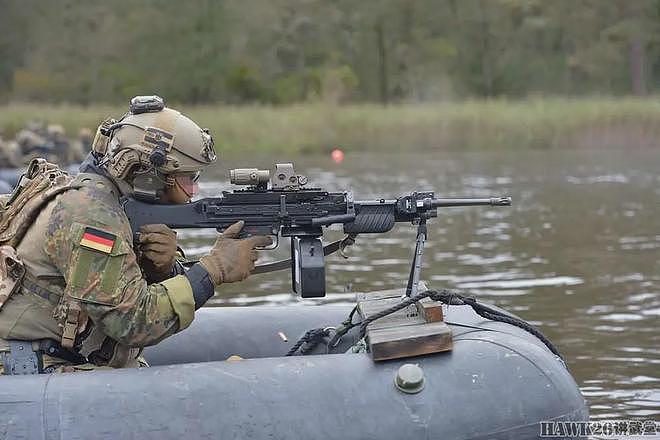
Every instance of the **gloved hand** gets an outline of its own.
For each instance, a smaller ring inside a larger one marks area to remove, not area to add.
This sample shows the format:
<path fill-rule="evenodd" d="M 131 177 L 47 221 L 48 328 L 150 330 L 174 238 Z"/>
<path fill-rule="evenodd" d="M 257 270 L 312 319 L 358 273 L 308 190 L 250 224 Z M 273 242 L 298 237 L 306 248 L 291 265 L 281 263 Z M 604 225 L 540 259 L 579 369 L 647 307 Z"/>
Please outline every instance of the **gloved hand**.
<path fill-rule="evenodd" d="M 230 226 L 219 236 L 209 254 L 200 258 L 199 262 L 207 271 L 212 282 L 217 286 L 223 283 L 228 283 L 240 281 L 246 279 L 254 268 L 254 264 L 257 259 L 257 251 L 254 249 L 258 246 L 266 246 L 272 244 L 272 238 L 265 236 L 254 236 L 249 238 L 241 239 L 236 238 L 244 226 L 244 221 L 239 221 Z"/>
<path fill-rule="evenodd" d="M 167 278 L 170 274 L 175 261 L 177 250 L 177 239 L 176 232 L 163 224 L 152 224 L 150 225 L 145 225 L 140 228 L 138 240 L 140 251 L 141 265 L 150 278 L 157 279 Z"/>

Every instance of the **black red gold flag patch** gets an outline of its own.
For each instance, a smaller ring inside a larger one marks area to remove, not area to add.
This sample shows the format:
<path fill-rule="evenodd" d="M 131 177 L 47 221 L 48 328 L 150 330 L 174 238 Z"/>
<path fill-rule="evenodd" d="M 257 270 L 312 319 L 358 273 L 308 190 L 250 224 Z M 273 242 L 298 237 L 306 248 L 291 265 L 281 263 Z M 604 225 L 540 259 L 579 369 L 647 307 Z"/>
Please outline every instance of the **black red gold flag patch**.
<path fill-rule="evenodd" d="M 143 143 L 147 146 L 152 146 L 156 148 L 160 148 L 168 153 L 170 151 L 174 141 L 174 136 L 170 133 L 161 129 L 153 127 L 146 127 L 144 133 L 143 139 Z"/>
<path fill-rule="evenodd" d="M 86 227 L 80 242 L 81 246 L 105 253 L 109 253 L 111 252 L 117 237 L 113 234 L 109 233 L 90 227 Z"/>

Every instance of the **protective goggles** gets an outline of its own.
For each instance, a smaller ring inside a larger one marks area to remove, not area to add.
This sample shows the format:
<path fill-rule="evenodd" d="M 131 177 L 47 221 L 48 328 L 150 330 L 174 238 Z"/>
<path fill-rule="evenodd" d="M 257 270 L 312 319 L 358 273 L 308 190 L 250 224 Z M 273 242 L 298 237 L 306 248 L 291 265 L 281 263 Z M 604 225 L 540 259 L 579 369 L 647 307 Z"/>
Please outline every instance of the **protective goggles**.
<path fill-rule="evenodd" d="M 199 172 L 189 174 L 180 174 L 173 176 L 176 182 L 190 197 L 196 194 L 198 190 L 198 181 L 201 173 Z"/>

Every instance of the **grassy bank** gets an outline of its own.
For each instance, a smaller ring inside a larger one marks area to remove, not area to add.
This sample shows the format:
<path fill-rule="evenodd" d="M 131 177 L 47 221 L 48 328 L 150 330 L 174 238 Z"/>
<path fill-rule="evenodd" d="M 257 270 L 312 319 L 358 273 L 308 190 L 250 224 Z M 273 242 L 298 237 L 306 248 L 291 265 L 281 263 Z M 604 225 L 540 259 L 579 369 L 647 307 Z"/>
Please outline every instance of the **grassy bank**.
<path fill-rule="evenodd" d="M 324 152 L 338 146 L 348 151 L 362 150 L 375 151 L 457 149 L 528 149 L 625 146 L 634 147 L 660 147 L 660 102 L 656 99 L 610 98 L 558 99 L 471 101 L 453 103 L 396 105 L 385 107 L 374 105 L 331 106 L 319 104 L 303 104 L 286 107 L 175 106 L 204 126 L 211 128 L 220 151 L 229 153 L 266 151 L 270 152 L 303 153 Z M 12 104 L 0 107 L 0 126 L 5 130 L 5 138 L 10 137 L 30 119 L 38 118 L 64 125 L 68 133 L 76 133 L 80 127 L 95 128 L 106 115 L 119 116 L 126 108 L 103 106 L 83 107 L 63 105 Z"/>

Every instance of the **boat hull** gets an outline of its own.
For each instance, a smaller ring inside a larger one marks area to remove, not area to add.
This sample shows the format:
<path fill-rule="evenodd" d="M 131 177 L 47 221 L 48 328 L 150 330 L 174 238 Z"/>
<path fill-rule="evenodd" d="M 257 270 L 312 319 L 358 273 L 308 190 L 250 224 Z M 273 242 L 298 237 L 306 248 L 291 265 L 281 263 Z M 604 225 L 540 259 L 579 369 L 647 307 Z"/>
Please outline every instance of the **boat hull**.
<path fill-rule="evenodd" d="M 454 332 L 454 349 L 450 352 L 413 358 L 374 363 L 367 354 L 342 354 L 281 357 L 306 329 L 338 323 L 344 319 L 351 307 L 337 306 L 282 306 L 201 309 L 191 328 L 144 352 L 154 367 L 136 370 L 95 371 L 90 373 L 0 377 L 3 410 L 0 414 L 0 432 L 5 438 L 86 439 L 136 438 L 145 439 L 215 438 L 230 439 L 361 439 L 444 438 L 451 439 L 538 438 L 542 420 L 588 420 L 586 404 L 567 368 L 544 345 L 524 331 L 505 324 L 485 321 L 465 306 L 451 307 L 446 315 Z M 425 374 L 425 388 L 417 394 L 404 394 L 393 385 L 398 368 L 405 363 L 418 364 Z M 234 353 L 251 359 L 227 362 L 222 360 Z M 350 335 L 342 348 L 349 346 L 355 338 Z"/>

